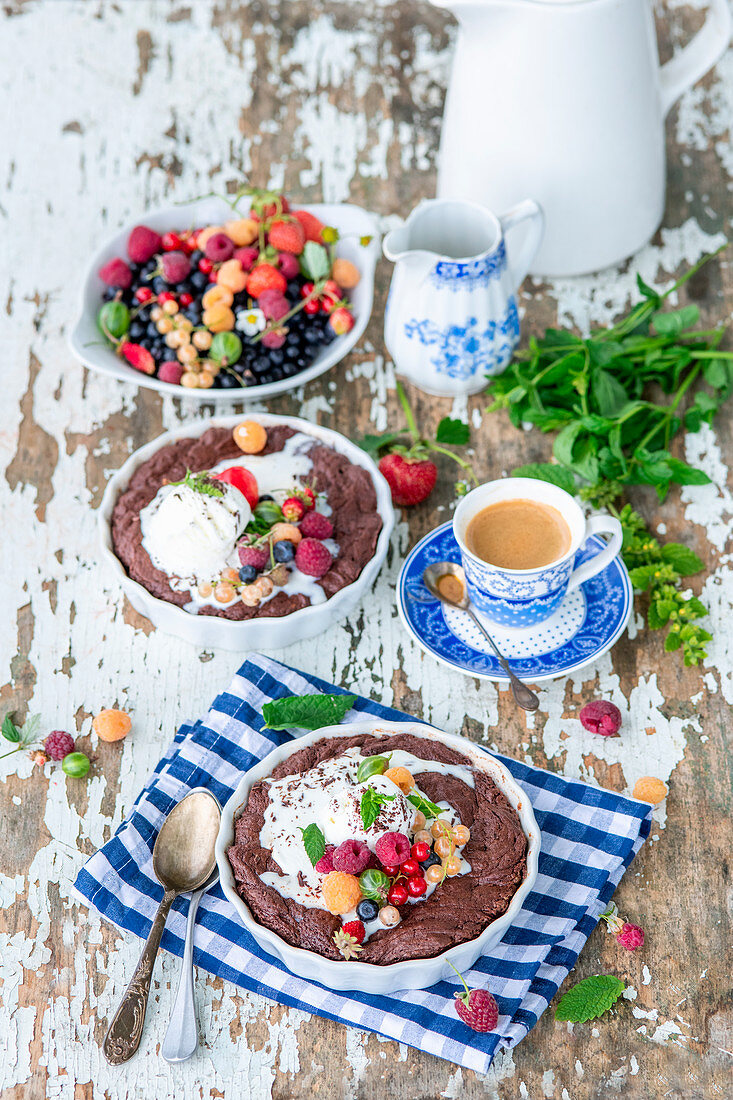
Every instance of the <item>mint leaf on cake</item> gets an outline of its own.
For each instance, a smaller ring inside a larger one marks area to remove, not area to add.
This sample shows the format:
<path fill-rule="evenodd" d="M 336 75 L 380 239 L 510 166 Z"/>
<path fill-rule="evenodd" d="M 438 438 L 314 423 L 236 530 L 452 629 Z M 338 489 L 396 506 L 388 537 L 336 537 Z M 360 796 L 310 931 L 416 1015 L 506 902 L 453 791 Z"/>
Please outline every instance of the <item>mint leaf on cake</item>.
<path fill-rule="evenodd" d="M 323 833 L 317 824 L 311 823 L 306 827 L 300 829 L 302 836 L 305 849 L 311 863 L 314 867 L 323 856 L 325 852 L 325 838 Z"/>

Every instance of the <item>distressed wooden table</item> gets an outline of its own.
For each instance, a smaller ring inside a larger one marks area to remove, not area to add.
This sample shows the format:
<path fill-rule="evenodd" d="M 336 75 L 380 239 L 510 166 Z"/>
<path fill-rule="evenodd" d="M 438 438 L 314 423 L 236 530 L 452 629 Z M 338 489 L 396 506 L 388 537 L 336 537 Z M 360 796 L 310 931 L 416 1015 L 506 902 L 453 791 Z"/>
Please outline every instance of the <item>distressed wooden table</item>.
<path fill-rule="evenodd" d="M 621 791 L 647 773 L 671 783 L 666 813 L 656 813 L 653 835 L 617 893 L 622 912 L 648 929 L 644 950 L 626 954 L 599 928 L 591 938 L 574 976 L 612 971 L 632 987 L 616 1012 L 594 1025 L 555 1025 L 549 1012 L 519 1049 L 500 1055 L 484 1079 L 399 1045 L 265 1002 L 199 972 L 203 1045 L 193 1061 L 172 1069 L 158 1055 L 179 963 L 164 955 L 159 962 L 142 1051 L 125 1069 L 108 1068 L 97 1046 L 141 948 L 71 900 L 70 885 L 84 858 L 111 836 L 181 719 L 199 715 L 239 664 L 234 654 L 202 652 L 157 633 L 127 605 L 95 553 L 95 511 L 108 477 L 133 449 L 167 428 L 216 412 L 88 374 L 73 361 L 64 342 L 83 265 L 102 237 L 150 204 L 232 186 L 246 173 L 254 183 L 282 185 L 302 200 L 356 201 L 393 220 L 433 191 L 435 155 L 453 37 L 452 19 L 423 2 L 370 6 L 317 0 L 268 5 L 240 1 L 6 0 L 0 42 L 5 101 L 3 231 L 6 244 L 2 299 L 6 315 L 2 385 L 2 712 L 41 713 L 46 727 L 71 728 L 96 761 L 87 782 L 6 760 L 2 780 L 0 1090 L 7 1099 L 308 1097 L 315 1088 L 327 1097 L 518 1097 L 584 1100 L 621 1093 L 626 1097 L 725 1098 L 733 1093 L 733 1013 L 730 988 L 730 773 L 725 752 L 733 693 L 729 530 L 733 507 L 725 460 L 733 456 L 730 417 L 687 441 L 686 458 L 707 470 L 714 484 L 673 493 L 663 508 L 645 491 L 635 501 L 660 530 L 688 542 L 710 565 L 694 586 L 709 604 L 715 638 L 705 667 L 685 670 L 636 619 L 616 649 L 581 675 L 543 687 L 540 714 L 525 721 L 504 690 L 440 669 L 411 643 L 397 620 L 392 587 L 408 546 L 448 515 L 453 471 L 444 468 L 431 502 L 402 515 L 387 565 L 363 608 L 315 648 L 306 642 L 282 654 L 288 661 L 531 762 Z M 661 283 L 722 241 L 730 206 L 731 55 L 716 72 L 686 95 L 668 123 L 669 197 L 663 230 L 628 266 L 590 278 L 524 284 L 525 335 L 555 321 L 580 327 L 609 320 L 634 297 L 634 270 Z M 303 415 L 352 435 L 386 427 L 397 414 L 392 372 L 382 345 L 382 319 L 389 269 L 382 263 L 371 325 L 357 352 L 328 376 L 269 405 L 272 411 Z M 447 412 L 471 417 L 478 470 L 486 478 L 548 454 L 549 440 L 484 415 L 484 399 L 451 403 L 413 393 L 419 419 L 428 428 Z M 733 281 L 725 262 L 710 266 L 685 289 L 710 323 L 732 315 Z M 626 714 L 623 738 L 607 742 L 583 732 L 576 717 L 581 702 L 596 695 L 614 699 Z M 92 713 L 119 704 L 133 715 L 134 733 L 121 745 L 98 744 L 89 732 Z M 702 15 L 673 3 L 658 16 L 665 57 L 698 26 Z"/>

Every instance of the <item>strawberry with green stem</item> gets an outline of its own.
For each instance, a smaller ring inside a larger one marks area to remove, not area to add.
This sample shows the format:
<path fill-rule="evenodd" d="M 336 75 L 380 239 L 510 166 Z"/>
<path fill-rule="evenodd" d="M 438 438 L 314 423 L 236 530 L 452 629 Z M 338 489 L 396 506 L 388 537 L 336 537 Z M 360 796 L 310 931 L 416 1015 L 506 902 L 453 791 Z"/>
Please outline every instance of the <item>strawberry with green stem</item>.
<path fill-rule="evenodd" d="M 411 506 L 427 499 L 436 484 L 437 468 L 429 454 L 436 453 L 449 457 L 461 467 L 467 477 L 456 482 L 457 495 L 465 495 L 469 488 L 469 481 L 479 484 L 470 463 L 443 444 L 466 445 L 470 437 L 470 426 L 459 420 L 446 417 L 439 422 L 434 441 L 420 436 L 413 412 L 401 382 L 396 380 L 397 394 L 404 412 L 410 439 L 409 445 L 400 442 L 405 432 L 389 432 L 378 436 L 367 435 L 360 442 L 360 446 L 378 460 L 379 469 L 390 485 L 393 502 L 400 506 Z"/>

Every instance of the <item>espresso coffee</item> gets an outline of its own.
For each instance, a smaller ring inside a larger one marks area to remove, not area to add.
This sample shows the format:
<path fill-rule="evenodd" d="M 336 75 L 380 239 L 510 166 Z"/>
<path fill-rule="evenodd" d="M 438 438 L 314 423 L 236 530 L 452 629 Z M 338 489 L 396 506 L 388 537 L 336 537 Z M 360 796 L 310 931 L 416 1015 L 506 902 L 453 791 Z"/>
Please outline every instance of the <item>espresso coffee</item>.
<path fill-rule="evenodd" d="M 473 554 L 489 564 L 505 569 L 524 570 L 546 566 L 562 558 L 571 547 L 571 534 L 568 524 L 556 508 L 537 501 L 525 499 L 500 500 L 485 507 L 469 521 L 465 535 L 466 545 Z"/>

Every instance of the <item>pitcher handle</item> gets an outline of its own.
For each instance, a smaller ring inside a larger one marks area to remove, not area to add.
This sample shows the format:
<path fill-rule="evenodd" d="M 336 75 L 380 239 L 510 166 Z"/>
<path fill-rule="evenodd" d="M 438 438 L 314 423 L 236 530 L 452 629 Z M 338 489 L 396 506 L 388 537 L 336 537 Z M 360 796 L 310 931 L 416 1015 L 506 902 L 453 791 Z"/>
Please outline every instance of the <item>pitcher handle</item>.
<path fill-rule="evenodd" d="M 507 239 L 508 263 L 514 290 L 518 290 L 525 278 L 541 242 L 544 228 L 544 214 L 539 204 L 534 199 L 526 199 L 508 210 L 499 219 L 503 232 L 507 238 L 513 229 L 522 223 L 530 222 L 524 240 L 516 250 L 510 247 Z"/>
<path fill-rule="evenodd" d="M 660 69 L 660 84 L 662 111 L 665 116 L 679 97 L 713 67 L 722 56 L 729 43 L 733 24 L 728 0 L 711 0 L 709 13 L 702 28 L 693 38 L 691 42 Z"/>

